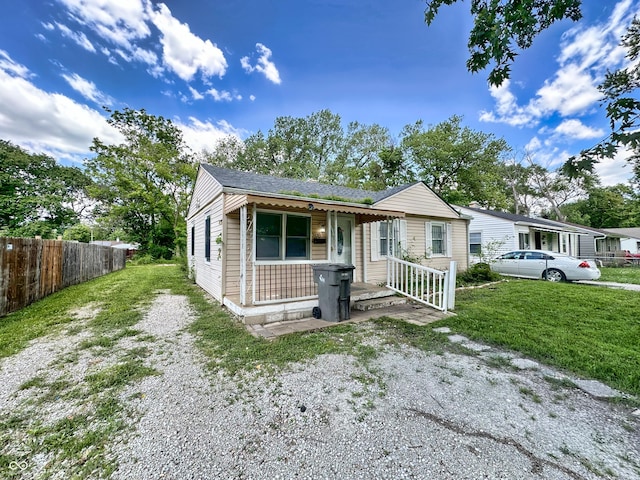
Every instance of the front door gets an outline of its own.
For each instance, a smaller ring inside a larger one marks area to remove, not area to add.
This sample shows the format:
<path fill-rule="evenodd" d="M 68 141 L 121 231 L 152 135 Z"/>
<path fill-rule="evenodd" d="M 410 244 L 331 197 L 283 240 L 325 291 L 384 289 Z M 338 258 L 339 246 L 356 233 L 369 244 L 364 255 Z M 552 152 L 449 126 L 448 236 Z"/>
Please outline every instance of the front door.
<path fill-rule="evenodd" d="M 333 255 L 333 261 L 337 263 L 354 264 L 352 239 L 353 231 L 353 225 L 354 221 L 352 217 L 337 216 L 337 224 Z"/>

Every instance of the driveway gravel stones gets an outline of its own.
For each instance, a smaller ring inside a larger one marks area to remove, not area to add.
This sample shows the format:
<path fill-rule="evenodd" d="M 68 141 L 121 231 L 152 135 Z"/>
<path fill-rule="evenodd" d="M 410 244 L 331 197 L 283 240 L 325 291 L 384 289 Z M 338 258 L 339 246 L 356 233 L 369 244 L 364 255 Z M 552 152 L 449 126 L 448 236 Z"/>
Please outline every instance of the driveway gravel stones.
<path fill-rule="evenodd" d="M 519 369 L 510 364 L 514 356 L 493 350 L 481 353 L 424 352 L 408 347 L 393 347 L 369 322 L 356 325 L 356 332 L 379 350 L 379 356 L 367 361 L 344 355 L 322 355 L 308 362 L 293 364 L 278 374 L 258 370 L 234 377 L 208 371 L 191 335 L 185 329 L 193 319 L 186 298 L 161 292 L 135 328 L 154 336 L 148 343 L 153 351 L 144 361 L 160 372 L 130 385 L 119 394 L 131 415 L 131 429 L 123 431 L 109 446 L 108 456 L 117 467 L 111 479 L 356 479 L 369 478 L 392 479 L 640 479 L 640 419 L 623 403 L 604 402 L 542 373 L 543 369 Z M 0 385 L 7 371 L 14 371 L 19 354 L 0 363 Z M 30 359 L 22 355 L 19 359 L 27 369 Z M 42 362 L 47 353 L 35 357 Z"/>

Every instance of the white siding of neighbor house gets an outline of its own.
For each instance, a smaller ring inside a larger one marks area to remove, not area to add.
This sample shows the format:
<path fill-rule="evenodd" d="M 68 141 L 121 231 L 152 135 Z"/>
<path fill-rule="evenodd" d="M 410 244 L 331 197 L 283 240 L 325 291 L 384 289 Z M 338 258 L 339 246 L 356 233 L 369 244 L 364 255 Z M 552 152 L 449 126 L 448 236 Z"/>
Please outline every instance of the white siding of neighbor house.
<path fill-rule="evenodd" d="M 488 244 L 495 242 L 505 242 L 492 253 L 496 256 L 518 249 L 518 232 L 514 223 L 508 220 L 485 214 L 472 210 L 461 208 L 462 213 L 473 217 L 469 224 L 469 233 L 481 233 L 481 244 L 483 248 Z M 481 259 L 476 255 L 470 255 L 470 259 L 471 263 L 476 263 Z M 528 227 L 519 227 L 524 232 L 528 232 L 532 235 Z M 469 245 L 467 239 L 466 251 L 468 252 Z"/>
<path fill-rule="evenodd" d="M 629 250 L 632 254 L 640 253 L 640 239 L 636 238 L 621 238 L 620 244 L 622 250 Z"/>

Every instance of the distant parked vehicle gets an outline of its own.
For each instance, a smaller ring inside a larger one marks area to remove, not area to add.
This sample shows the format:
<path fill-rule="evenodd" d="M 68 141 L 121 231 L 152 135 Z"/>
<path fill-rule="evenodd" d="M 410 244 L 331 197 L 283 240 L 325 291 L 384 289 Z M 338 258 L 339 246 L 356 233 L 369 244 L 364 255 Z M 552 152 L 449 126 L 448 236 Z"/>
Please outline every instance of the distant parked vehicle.
<path fill-rule="evenodd" d="M 600 278 L 601 273 L 593 260 L 583 260 L 564 254 L 540 250 L 520 250 L 507 253 L 495 259 L 491 264 L 491 269 L 503 275 L 536 279 L 545 279 L 553 282 L 584 280 L 596 280 Z"/>

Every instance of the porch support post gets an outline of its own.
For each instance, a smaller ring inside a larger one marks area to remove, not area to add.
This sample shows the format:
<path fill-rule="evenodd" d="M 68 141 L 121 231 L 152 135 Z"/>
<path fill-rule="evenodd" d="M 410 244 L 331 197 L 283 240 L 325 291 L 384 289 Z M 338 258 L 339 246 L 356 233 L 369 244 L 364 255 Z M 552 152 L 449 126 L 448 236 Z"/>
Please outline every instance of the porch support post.
<path fill-rule="evenodd" d="M 388 258 L 392 256 L 390 252 L 391 240 L 390 238 L 393 232 L 391 231 L 392 226 L 389 221 L 389 217 L 386 218 L 387 228 L 387 236 L 386 240 L 387 244 L 387 250 L 386 248 L 387 258 L 387 285 L 391 285 L 391 263 Z"/>
<path fill-rule="evenodd" d="M 327 210 L 326 215 L 326 226 L 325 230 L 326 242 L 326 254 L 327 262 L 331 260 L 332 235 L 331 216 L 331 212 Z"/>
<path fill-rule="evenodd" d="M 246 205 L 240 206 L 240 302 L 242 306 L 246 305 L 246 279 L 247 235 L 247 209 Z"/>
<path fill-rule="evenodd" d="M 257 207 L 255 202 L 252 207 L 252 243 L 250 255 L 252 270 L 252 296 L 251 301 L 254 306 L 256 302 L 256 286 L 257 282 L 256 275 L 256 266 L 257 244 Z"/>
<path fill-rule="evenodd" d="M 456 285 L 457 265 L 457 261 L 450 261 L 449 266 L 449 270 L 447 278 L 447 298 L 445 299 L 447 310 L 452 310 L 455 306 L 455 289 Z"/>

